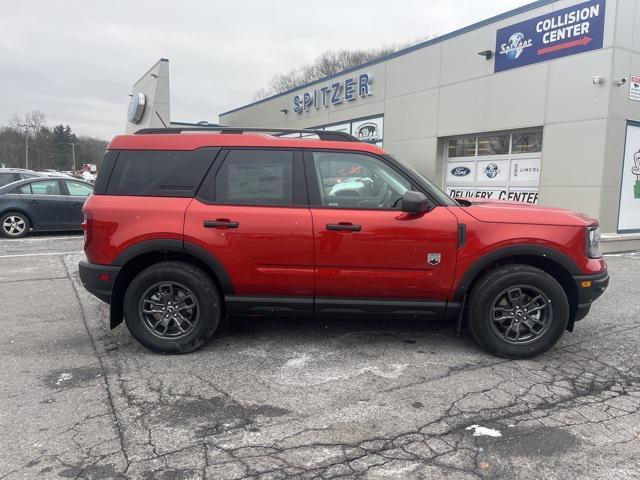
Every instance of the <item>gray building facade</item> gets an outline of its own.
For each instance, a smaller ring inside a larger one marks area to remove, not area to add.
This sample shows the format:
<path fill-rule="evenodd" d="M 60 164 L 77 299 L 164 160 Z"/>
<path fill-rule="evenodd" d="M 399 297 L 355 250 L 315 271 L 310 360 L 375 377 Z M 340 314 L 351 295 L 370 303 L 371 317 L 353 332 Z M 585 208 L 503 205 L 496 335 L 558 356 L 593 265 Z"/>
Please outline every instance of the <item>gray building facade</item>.
<path fill-rule="evenodd" d="M 587 2 L 542 0 L 350 70 L 219 115 L 220 125 L 290 128 L 322 128 L 347 131 L 402 158 L 453 196 L 512 200 L 570 208 L 600 218 L 607 252 L 640 248 L 640 0 L 592 0 Z"/>

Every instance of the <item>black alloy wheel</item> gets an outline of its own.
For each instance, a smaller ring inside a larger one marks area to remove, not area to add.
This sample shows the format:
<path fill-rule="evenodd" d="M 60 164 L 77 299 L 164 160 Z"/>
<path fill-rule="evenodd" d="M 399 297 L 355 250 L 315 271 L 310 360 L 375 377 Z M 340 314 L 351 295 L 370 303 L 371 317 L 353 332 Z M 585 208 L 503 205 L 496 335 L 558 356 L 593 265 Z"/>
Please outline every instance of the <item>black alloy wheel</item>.
<path fill-rule="evenodd" d="M 168 281 L 154 284 L 143 294 L 139 304 L 139 314 L 143 321 L 146 328 L 153 334 L 161 338 L 172 339 L 178 339 L 187 335 L 194 329 L 199 320 L 200 312 L 197 299 L 191 290 L 180 283 Z"/>
<path fill-rule="evenodd" d="M 508 288 L 499 293 L 494 302 L 491 313 L 491 325 L 495 333 L 508 343 L 519 344 L 530 343 L 547 331 L 553 320 L 553 309 L 547 296 L 539 289 L 530 285 L 517 285 Z"/>
<path fill-rule="evenodd" d="M 186 353 L 196 350 L 212 337 L 219 325 L 223 310 L 223 300 L 212 277 L 197 266 L 181 261 L 163 261 L 154 264 L 139 272 L 127 286 L 123 301 L 123 308 L 126 325 L 133 336 L 144 346 L 157 353 L 172 354 Z"/>
<path fill-rule="evenodd" d="M 496 355 L 513 359 L 530 358 L 548 350 L 556 344 L 566 329 L 569 321 L 570 311 L 567 293 L 557 279 L 546 272 L 530 265 L 518 264 L 505 264 L 487 272 L 474 282 L 468 297 L 465 310 L 468 326 L 473 336 L 483 348 Z"/>

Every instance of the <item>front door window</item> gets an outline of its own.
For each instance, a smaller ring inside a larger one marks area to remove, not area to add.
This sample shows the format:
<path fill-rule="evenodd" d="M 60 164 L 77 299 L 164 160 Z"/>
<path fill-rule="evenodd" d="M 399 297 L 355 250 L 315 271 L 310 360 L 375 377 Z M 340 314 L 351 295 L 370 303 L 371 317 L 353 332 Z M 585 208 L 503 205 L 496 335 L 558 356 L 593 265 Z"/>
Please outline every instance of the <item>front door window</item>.
<path fill-rule="evenodd" d="M 380 159 L 361 154 L 334 152 L 313 152 L 313 159 L 319 186 L 321 202 L 323 206 L 338 208 L 373 209 L 399 209 L 401 200 L 404 193 L 411 188 L 410 182 Z"/>

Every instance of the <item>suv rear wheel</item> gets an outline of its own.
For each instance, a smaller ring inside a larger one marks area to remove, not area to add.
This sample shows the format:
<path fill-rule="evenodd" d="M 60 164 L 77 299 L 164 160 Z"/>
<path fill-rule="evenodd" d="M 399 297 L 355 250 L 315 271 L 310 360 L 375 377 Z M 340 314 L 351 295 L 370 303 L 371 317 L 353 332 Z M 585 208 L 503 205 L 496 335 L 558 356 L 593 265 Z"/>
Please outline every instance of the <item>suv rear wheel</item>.
<path fill-rule="evenodd" d="M 469 326 L 474 337 L 483 348 L 497 355 L 509 358 L 529 358 L 548 350 L 559 340 L 567 326 L 569 315 L 569 304 L 563 288 L 552 276 L 541 270 L 527 265 L 515 264 L 500 267 L 485 274 L 475 285 L 469 297 L 468 310 Z"/>
<path fill-rule="evenodd" d="M 127 326 L 133 336 L 146 347 L 156 352 L 171 354 L 190 352 L 197 349 L 214 334 L 220 322 L 221 310 L 220 296 L 211 278 L 199 268 L 185 262 L 163 262 L 147 268 L 138 274 L 129 285 L 124 298 L 124 313 Z"/>

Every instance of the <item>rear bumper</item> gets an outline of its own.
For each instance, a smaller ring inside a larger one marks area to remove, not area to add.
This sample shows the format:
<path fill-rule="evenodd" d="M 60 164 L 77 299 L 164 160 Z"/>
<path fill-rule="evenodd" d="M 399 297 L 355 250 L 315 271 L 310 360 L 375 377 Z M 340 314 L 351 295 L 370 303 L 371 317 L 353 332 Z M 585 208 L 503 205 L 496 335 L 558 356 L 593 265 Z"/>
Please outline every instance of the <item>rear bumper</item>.
<path fill-rule="evenodd" d="M 578 304 L 575 321 L 579 320 L 585 317 L 589 312 L 592 302 L 602 295 L 608 286 L 610 277 L 607 270 L 596 274 L 586 275 L 578 275 L 574 276 L 578 289 Z"/>
<path fill-rule="evenodd" d="M 88 291 L 104 302 L 110 303 L 113 285 L 117 275 L 121 267 L 117 266 L 112 266 L 98 265 L 82 261 L 79 264 L 79 273 L 82 284 Z"/>

